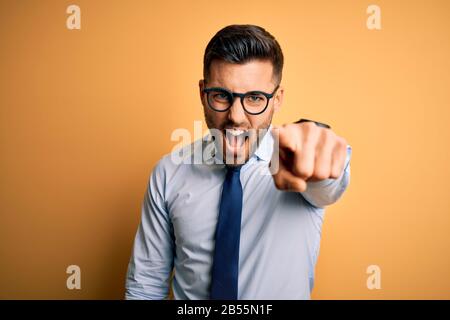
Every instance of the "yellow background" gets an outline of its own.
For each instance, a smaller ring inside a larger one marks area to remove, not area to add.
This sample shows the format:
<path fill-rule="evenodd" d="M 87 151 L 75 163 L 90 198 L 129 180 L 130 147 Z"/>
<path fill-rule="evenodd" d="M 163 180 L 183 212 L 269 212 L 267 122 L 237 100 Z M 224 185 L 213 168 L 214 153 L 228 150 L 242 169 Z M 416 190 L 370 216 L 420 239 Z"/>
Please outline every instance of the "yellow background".
<path fill-rule="evenodd" d="M 450 230 L 449 163 L 450 1 L 199 1 L 11 1 L 0 0 L 0 298 L 119 299 L 123 297 L 125 273 L 140 215 L 140 208 L 148 177 L 156 161 L 177 143 L 170 140 L 170 133 L 177 128 L 193 129 L 193 121 L 204 119 L 198 94 L 198 81 L 202 76 L 203 51 L 210 38 L 226 24 L 251 23 L 263 26 L 279 40 L 285 54 L 284 85 L 286 89 L 284 105 L 273 121 L 278 125 L 305 117 L 331 124 L 335 131 L 346 138 L 353 147 L 351 183 L 343 199 L 327 209 L 313 295 L 317 299 L 344 298 L 369 299 L 450 298 Z M 366 28 L 366 9 L 372 3 L 381 7 L 382 31 L 371 31 Z M 67 290 L 66 285 L 66 267 L 72 264 L 81 266 L 81 290 Z M 81 9 L 81 30 L 66 29 L 66 6 L 76 3 Z M 380 290 L 368 290 L 366 268 L 374 263 L 382 270 Z"/>

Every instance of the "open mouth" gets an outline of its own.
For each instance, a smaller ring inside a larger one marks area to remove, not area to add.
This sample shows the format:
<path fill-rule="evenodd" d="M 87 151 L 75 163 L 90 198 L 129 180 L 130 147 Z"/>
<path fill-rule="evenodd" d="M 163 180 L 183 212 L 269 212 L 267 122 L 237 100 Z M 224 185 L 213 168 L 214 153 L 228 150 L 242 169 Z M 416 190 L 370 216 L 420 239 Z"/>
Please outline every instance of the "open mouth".
<path fill-rule="evenodd" d="M 228 148 L 234 151 L 236 151 L 244 146 L 245 143 L 249 136 L 247 130 L 236 129 L 234 128 L 232 129 L 228 129 L 224 130 L 224 134 L 225 138 Z"/>

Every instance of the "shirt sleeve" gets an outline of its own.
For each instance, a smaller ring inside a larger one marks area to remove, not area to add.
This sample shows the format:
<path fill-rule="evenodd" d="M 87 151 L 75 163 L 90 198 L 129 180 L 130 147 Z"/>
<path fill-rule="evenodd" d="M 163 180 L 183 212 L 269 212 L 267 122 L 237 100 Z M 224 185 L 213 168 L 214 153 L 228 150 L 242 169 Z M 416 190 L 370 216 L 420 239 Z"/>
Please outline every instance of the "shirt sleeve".
<path fill-rule="evenodd" d="M 311 182 L 307 182 L 307 190 L 301 194 L 310 204 L 318 208 L 322 208 L 328 205 L 335 203 L 342 195 L 346 189 L 350 181 L 350 160 L 352 152 L 352 149 L 350 145 L 347 145 L 347 151 L 346 162 L 344 166 L 344 169 L 340 177 L 336 179 L 326 179 L 321 181 Z"/>
<path fill-rule="evenodd" d="M 125 297 L 127 300 L 146 299 L 159 300 L 168 298 L 171 273 L 173 268 L 174 246 L 173 228 L 165 204 L 165 173 L 160 161 L 156 166 L 149 179 L 141 210 L 141 221 L 134 241 L 134 245 L 128 268 L 126 279 L 126 288 Z"/>

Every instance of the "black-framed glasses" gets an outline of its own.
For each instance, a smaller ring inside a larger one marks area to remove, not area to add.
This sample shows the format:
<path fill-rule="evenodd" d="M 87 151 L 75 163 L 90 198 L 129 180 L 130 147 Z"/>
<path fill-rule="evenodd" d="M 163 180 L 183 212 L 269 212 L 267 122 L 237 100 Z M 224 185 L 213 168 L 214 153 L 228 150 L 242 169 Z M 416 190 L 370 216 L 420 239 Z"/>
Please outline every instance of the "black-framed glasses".
<path fill-rule="evenodd" d="M 236 97 L 240 97 L 241 104 L 246 112 L 252 115 L 257 115 L 263 113 L 267 109 L 270 99 L 272 98 L 279 87 L 278 84 L 271 94 L 260 91 L 250 91 L 246 93 L 238 93 L 232 92 L 224 88 L 218 87 L 205 88 L 203 91 L 207 96 L 208 106 L 215 111 L 220 112 L 224 112 L 230 109 Z"/>

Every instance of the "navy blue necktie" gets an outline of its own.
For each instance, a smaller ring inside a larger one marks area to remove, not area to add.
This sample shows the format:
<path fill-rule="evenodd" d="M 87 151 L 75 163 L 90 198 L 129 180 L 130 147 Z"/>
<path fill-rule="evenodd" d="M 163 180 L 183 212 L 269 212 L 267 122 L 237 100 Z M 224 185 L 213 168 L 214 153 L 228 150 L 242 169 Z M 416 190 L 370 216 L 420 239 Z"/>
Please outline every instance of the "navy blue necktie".
<path fill-rule="evenodd" d="M 211 284 L 211 291 L 210 295 L 211 299 L 220 300 L 237 300 L 238 294 L 239 251 L 241 223 L 242 203 L 242 186 L 240 180 L 240 172 L 241 166 L 237 167 L 227 167 L 226 177 L 223 186 L 215 238 L 215 249 L 213 261 Z"/>

